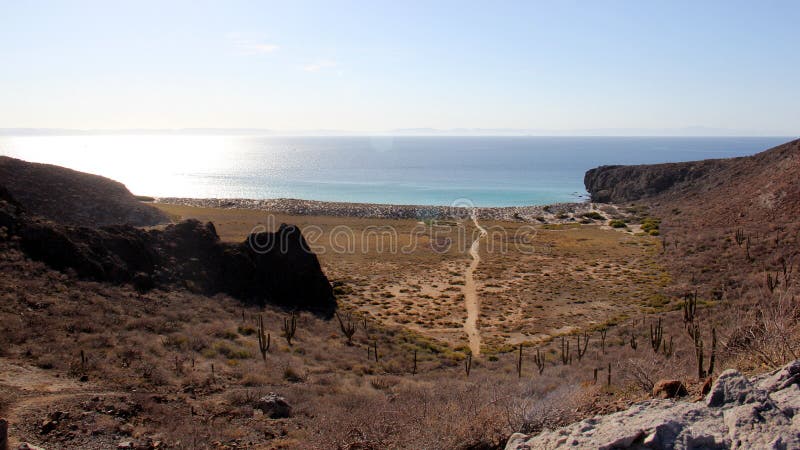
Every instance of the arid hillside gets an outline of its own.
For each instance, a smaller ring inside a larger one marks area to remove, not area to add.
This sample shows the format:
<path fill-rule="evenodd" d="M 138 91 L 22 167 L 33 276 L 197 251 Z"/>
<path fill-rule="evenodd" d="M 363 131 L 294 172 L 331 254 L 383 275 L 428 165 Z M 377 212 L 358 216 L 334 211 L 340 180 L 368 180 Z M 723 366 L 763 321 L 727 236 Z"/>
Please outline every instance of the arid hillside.
<path fill-rule="evenodd" d="M 96 226 L 127 224 L 138 226 L 149 226 L 168 222 L 168 217 L 158 210 L 137 200 L 123 184 L 105 177 L 84 173 L 53 165 L 32 163 L 0 155 L 0 185 L 4 186 L 27 209 L 34 214 L 69 225 Z"/>
<path fill-rule="evenodd" d="M 681 258 L 665 258 L 677 280 L 703 285 L 711 290 L 737 286 L 737 279 L 755 270 L 754 263 L 762 271 L 782 268 L 781 258 L 788 263 L 788 253 L 797 252 L 800 206 L 800 140 L 795 140 L 749 157 L 668 164 L 633 166 L 605 166 L 586 172 L 585 183 L 594 200 L 605 200 L 626 205 L 635 204 L 649 205 L 662 221 L 661 228 L 662 239 L 670 251 Z"/>

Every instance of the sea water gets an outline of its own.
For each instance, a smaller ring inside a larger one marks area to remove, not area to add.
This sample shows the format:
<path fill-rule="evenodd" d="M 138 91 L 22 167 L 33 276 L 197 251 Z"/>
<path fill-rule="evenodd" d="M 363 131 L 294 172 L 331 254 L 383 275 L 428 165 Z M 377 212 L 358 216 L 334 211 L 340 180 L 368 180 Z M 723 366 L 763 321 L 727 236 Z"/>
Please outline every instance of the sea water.
<path fill-rule="evenodd" d="M 466 199 L 478 206 L 518 206 L 580 201 L 586 196 L 582 178 L 586 170 L 600 165 L 659 163 L 750 155 L 790 140 L 783 137 L 358 137 L 298 137 L 203 135 L 125 135 L 106 135 L 36 136 L 0 136 L 0 154 L 31 161 L 54 164 L 105 176 L 123 182 L 134 194 L 163 197 L 230 198 L 293 198 L 330 201 L 430 205 L 449 205 L 458 199 Z"/>

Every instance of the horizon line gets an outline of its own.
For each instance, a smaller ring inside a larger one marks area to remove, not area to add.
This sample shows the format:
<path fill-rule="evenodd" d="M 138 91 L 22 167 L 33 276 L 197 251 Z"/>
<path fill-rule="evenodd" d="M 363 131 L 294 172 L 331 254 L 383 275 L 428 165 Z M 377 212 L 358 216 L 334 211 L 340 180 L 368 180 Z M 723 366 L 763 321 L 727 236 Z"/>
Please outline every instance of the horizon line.
<path fill-rule="evenodd" d="M 220 135 L 265 135 L 277 137 L 436 137 L 677 137 L 715 138 L 724 137 L 784 137 L 789 138 L 800 137 L 800 133 L 792 133 L 774 130 L 739 130 L 705 127 L 666 128 L 662 129 L 634 128 L 612 128 L 557 130 L 534 129 L 492 128 L 453 128 L 447 129 L 425 128 L 401 128 L 381 131 L 321 129 L 291 130 L 280 130 L 265 128 L 216 128 L 212 127 L 160 128 L 79 129 L 59 128 L 14 127 L 16 128 L 0 128 L 0 136 L 58 136 L 81 135 L 177 135 L 199 134 Z"/>

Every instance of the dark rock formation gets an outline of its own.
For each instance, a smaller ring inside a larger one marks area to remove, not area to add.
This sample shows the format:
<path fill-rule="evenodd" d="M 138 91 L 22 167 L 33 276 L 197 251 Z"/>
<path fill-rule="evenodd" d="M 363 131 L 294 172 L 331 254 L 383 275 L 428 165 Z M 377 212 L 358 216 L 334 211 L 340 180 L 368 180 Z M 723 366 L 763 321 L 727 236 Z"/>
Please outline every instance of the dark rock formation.
<path fill-rule="evenodd" d="M 262 411 L 264 414 L 273 419 L 286 418 L 290 417 L 292 412 L 292 408 L 285 398 L 274 393 L 270 392 L 269 394 L 257 400 L 253 407 Z"/>
<path fill-rule="evenodd" d="M 63 225 L 26 215 L 7 193 L 0 192 L 0 227 L 6 228 L 3 236 L 18 245 L 30 258 L 42 261 L 57 270 L 74 272 L 81 278 L 117 283 L 132 283 L 139 292 L 158 287 L 183 287 L 202 294 L 226 293 L 249 303 L 261 304 L 270 303 L 292 308 L 303 308 L 330 315 L 336 306 L 330 284 L 322 271 L 316 256 L 309 249 L 300 231 L 296 227 L 282 224 L 276 232 L 251 235 L 247 241 L 239 244 L 221 243 L 213 224 L 191 220 L 168 226 L 162 230 L 144 230 L 128 225 L 118 225 L 94 228 Z"/>
<path fill-rule="evenodd" d="M 128 224 L 136 226 L 148 226 L 169 222 L 168 217 L 158 209 L 137 200 L 123 184 L 107 178 L 52 165 L 32 163 L 0 155 L 0 183 L 33 214 L 64 224 L 84 226 L 101 226 L 117 224 Z"/>

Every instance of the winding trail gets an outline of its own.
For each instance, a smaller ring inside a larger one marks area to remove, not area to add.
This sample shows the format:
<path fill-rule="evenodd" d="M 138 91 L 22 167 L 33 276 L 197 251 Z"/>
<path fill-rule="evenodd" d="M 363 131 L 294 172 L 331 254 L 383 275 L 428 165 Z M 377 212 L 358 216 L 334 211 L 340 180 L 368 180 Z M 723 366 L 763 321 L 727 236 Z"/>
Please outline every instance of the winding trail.
<path fill-rule="evenodd" d="M 481 337 L 477 325 L 477 321 L 480 313 L 476 287 L 474 277 L 474 273 L 481 261 L 479 253 L 480 240 L 487 235 L 487 231 L 478 223 L 476 214 L 473 210 L 471 217 L 476 227 L 480 232 L 479 236 L 474 240 L 470 248 L 469 253 L 473 260 L 467 269 L 465 275 L 465 282 L 463 290 L 467 312 L 467 317 L 464 324 L 464 328 L 468 336 L 470 349 L 474 356 L 480 355 Z"/>
<path fill-rule="evenodd" d="M 50 407 L 54 402 L 66 400 L 75 400 L 89 397 L 115 395 L 130 395 L 130 392 L 122 391 L 106 390 L 91 383 L 79 383 L 73 379 L 65 377 L 57 377 L 47 371 L 30 365 L 26 363 L 18 362 L 5 358 L 0 358 L 0 385 L 14 388 L 19 391 L 20 396 L 7 406 L 4 414 L 9 423 L 9 448 L 15 448 L 23 442 L 19 439 L 21 433 L 20 426 L 24 414 L 32 410 Z"/>

